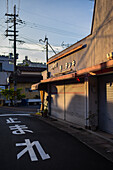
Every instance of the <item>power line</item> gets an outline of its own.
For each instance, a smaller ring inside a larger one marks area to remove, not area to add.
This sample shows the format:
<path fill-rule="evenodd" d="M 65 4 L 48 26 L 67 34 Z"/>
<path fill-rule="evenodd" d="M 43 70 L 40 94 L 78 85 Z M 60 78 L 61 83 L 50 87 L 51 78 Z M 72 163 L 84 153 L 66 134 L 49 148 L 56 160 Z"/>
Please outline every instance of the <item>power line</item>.
<path fill-rule="evenodd" d="M 76 37 L 81 38 L 79 37 L 84 35 L 80 35 L 80 36 L 76 33 L 64 30 L 60 29 L 47 26 L 34 23 L 29 22 L 25 22 L 27 27 L 38 30 L 42 30 L 41 31 L 43 30 L 44 31 L 53 33 L 58 34 L 64 36 L 62 35 L 75 38 Z"/>
<path fill-rule="evenodd" d="M 42 50 L 40 49 L 41 50 L 37 49 L 28 48 L 22 47 L 24 48 L 20 47 L 17 47 L 17 49 L 21 50 L 34 51 L 45 52 L 45 49 Z M 0 48 L 6 48 L 11 49 L 13 47 L 5 46 L 0 46 Z M 51 50 L 49 50 L 49 52 L 54 52 Z M 55 51 L 58 52 L 60 51 Z"/>
<path fill-rule="evenodd" d="M 27 42 L 34 43 L 32 44 L 38 45 L 42 47 L 43 46 L 36 41 L 36 40 L 29 38 L 27 38 L 22 36 L 19 38 L 25 39 L 23 40 L 27 40 Z M 25 43 L 26 43 L 26 42 L 25 41 Z"/>
<path fill-rule="evenodd" d="M 62 19 L 62 21 L 55 18 L 49 17 L 46 15 L 41 15 L 39 12 L 38 14 L 36 13 L 31 12 L 33 13 L 30 12 L 30 14 L 29 11 L 25 10 L 21 8 L 20 10 L 26 13 L 28 13 L 31 15 L 32 15 L 43 18 L 47 18 L 47 19 L 55 21 L 66 24 L 67 25 L 73 26 L 74 27 L 78 27 L 80 30 L 80 28 L 85 29 L 89 29 L 87 27 L 81 26 L 79 25 L 66 22 L 65 23 Z"/>
<path fill-rule="evenodd" d="M 36 45 L 41 46 L 42 48 L 43 44 L 38 43 L 36 39 L 32 39 L 32 38 L 28 37 L 24 34 L 24 35 L 20 36 L 20 38 L 25 40 L 25 43 L 32 43 Z M 56 43 L 52 44 L 52 46 L 55 46 L 57 49 L 58 47 L 62 47 L 59 44 L 55 44 Z M 25 36 L 24 36 L 25 35 Z"/>
<path fill-rule="evenodd" d="M 18 9 L 17 13 L 19 16 L 20 6 L 20 0 L 18 0 Z"/>

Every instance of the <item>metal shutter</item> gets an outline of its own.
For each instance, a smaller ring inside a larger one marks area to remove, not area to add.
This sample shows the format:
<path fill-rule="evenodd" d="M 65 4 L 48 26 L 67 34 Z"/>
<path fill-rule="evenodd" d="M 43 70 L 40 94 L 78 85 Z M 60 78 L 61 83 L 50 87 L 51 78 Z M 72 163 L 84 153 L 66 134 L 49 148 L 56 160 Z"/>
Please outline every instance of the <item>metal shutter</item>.
<path fill-rule="evenodd" d="M 79 83 L 81 84 L 70 84 L 65 86 L 65 119 L 70 122 L 78 124 L 83 126 L 85 125 L 85 121 L 86 107 L 86 100 L 85 91 L 85 87 L 84 83 Z"/>
<path fill-rule="evenodd" d="M 58 118 L 63 119 L 64 119 L 64 85 L 52 85 L 51 88 L 51 115 Z"/>
<path fill-rule="evenodd" d="M 113 134 L 113 76 L 109 75 L 111 76 L 106 76 L 99 79 L 99 126 L 100 130 L 102 130 L 109 133 Z"/>

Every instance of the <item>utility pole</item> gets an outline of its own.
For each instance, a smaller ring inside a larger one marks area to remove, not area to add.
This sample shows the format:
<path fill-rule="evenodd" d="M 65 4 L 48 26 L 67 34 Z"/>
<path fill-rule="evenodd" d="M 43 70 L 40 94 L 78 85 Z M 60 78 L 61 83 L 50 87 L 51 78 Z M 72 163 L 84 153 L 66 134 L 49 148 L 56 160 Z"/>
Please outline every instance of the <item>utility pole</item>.
<path fill-rule="evenodd" d="M 17 103 L 17 96 L 16 92 L 17 90 L 17 86 L 16 73 L 17 69 L 16 68 L 16 4 L 14 7 L 14 105 L 18 104 Z"/>
<path fill-rule="evenodd" d="M 14 14 L 7 14 L 9 13 L 5 14 L 5 15 L 9 17 L 12 17 L 8 19 L 7 22 L 7 23 L 11 22 L 12 23 L 13 22 L 14 23 L 13 28 L 14 26 L 14 30 L 8 30 L 8 29 L 7 27 L 6 34 L 7 37 L 12 36 L 15 38 L 13 39 L 11 40 L 14 41 L 14 73 L 13 77 L 14 89 L 14 106 L 16 106 L 17 102 L 17 94 L 16 93 L 17 89 L 17 85 L 16 74 L 17 74 L 16 63 L 17 56 L 16 51 L 16 37 L 19 35 L 15 34 L 19 31 L 16 31 L 16 23 L 17 25 L 16 21 L 16 17 L 18 17 L 18 15 L 16 15 L 16 5 L 14 5 Z M 10 31 L 11 34 L 9 34 Z"/>
<path fill-rule="evenodd" d="M 48 69 L 48 45 L 52 50 L 56 55 L 56 53 L 50 44 L 49 45 L 48 39 L 45 35 L 45 40 L 40 39 L 39 42 L 41 42 L 45 43 L 46 49 L 46 55 L 47 69 L 47 78 L 51 77 L 50 76 Z M 50 116 L 51 112 L 51 92 L 50 85 L 48 85 L 48 110 L 50 112 L 48 112 Z"/>
<path fill-rule="evenodd" d="M 48 45 L 52 50 L 56 55 L 56 53 L 50 44 L 49 45 L 48 39 L 45 35 L 45 40 L 40 39 L 39 42 L 44 42 L 46 47 L 46 55 L 47 69 L 47 78 L 49 78 L 48 64 Z"/>
<path fill-rule="evenodd" d="M 49 38 L 45 37 L 46 49 L 46 56 L 47 68 L 47 78 L 49 78 L 48 65 L 48 39 Z"/>

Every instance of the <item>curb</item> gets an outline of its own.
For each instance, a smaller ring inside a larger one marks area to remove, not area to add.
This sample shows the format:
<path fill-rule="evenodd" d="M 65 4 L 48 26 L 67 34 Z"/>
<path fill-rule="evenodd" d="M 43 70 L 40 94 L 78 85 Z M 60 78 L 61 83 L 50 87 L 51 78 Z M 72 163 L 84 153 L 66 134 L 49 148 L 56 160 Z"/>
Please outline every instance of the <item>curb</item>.
<path fill-rule="evenodd" d="M 40 120 L 44 121 L 44 122 L 49 124 L 69 134 L 77 139 L 82 143 L 102 156 L 113 163 L 113 141 L 97 133 L 84 128 L 77 125 L 72 125 L 71 123 L 65 122 L 61 120 L 51 117 L 48 117 L 46 118 L 32 113 L 31 115 L 36 117 Z"/>

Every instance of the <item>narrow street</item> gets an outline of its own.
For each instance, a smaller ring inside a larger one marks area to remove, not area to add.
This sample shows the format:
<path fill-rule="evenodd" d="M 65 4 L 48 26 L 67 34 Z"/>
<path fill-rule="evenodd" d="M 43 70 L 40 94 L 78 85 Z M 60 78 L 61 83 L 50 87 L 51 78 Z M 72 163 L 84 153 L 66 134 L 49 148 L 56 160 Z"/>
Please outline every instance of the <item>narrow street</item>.
<path fill-rule="evenodd" d="M 0 0 L 0 170 L 91 170 L 113 170 L 113 0 L 60 0 L 56 1 L 50 0 L 39 0 L 35 1 L 27 0 Z"/>
<path fill-rule="evenodd" d="M 27 114 L 21 115 L 13 115 L 15 114 L 4 115 L 4 114 L 0 116 L 0 169 L 3 170 L 46 170 L 73 170 L 78 169 L 76 170 L 89 169 L 95 170 L 100 169 L 109 169 L 107 170 L 113 169 L 113 164 L 80 142 L 75 138 L 68 134 L 38 119 Z"/>

